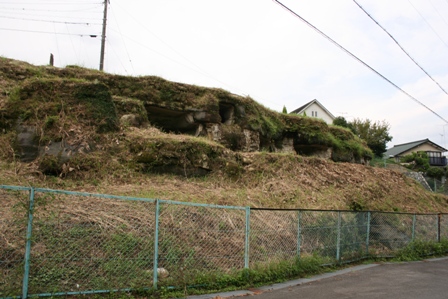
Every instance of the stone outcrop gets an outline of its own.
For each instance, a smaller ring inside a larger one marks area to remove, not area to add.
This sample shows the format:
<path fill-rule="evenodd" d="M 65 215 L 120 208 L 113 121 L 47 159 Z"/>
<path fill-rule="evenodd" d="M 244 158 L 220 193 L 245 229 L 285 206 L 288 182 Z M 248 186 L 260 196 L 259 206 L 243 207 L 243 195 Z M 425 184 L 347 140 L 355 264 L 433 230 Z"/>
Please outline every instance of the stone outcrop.
<path fill-rule="evenodd" d="M 262 106 L 249 97 L 244 97 L 219 89 L 201 87 L 168 81 L 161 78 L 149 76 L 136 78 L 107 74 L 77 67 L 39 69 L 39 77 L 34 76 L 37 67 L 26 65 L 22 70 L 25 75 L 18 77 L 11 76 L 10 72 L 0 74 L 5 76 L 4 86 L 15 86 L 15 90 L 3 103 L 0 112 L 0 128 L 4 133 L 15 132 L 16 139 L 12 146 L 22 161 L 29 162 L 45 157 L 50 167 L 63 165 L 77 155 L 101 150 L 102 142 L 110 143 L 114 146 L 119 145 L 118 135 L 132 128 L 144 130 L 149 127 L 155 127 L 164 133 L 205 138 L 235 152 L 256 152 L 291 153 L 306 156 L 315 156 L 341 162 L 364 163 L 373 155 L 362 140 L 342 128 L 331 126 L 318 119 L 278 113 Z M 15 64 L 7 59 L 0 61 L 0 69 L 13 69 Z M 182 163 L 209 171 L 208 163 Z M 192 142 L 190 151 L 196 151 Z"/>

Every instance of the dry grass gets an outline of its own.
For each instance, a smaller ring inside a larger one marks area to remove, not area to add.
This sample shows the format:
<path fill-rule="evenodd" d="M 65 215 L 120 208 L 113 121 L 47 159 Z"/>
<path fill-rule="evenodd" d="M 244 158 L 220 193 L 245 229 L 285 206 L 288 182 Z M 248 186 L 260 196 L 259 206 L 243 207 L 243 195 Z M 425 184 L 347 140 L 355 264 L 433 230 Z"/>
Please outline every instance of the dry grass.
<path fill-rule="evenodd" d="M 351 163 L 337 163 L 316 158 L 307 158 L 291 154 L 233 152 L 219 144 L 203 138 L 181 135 L 167 134 L 157 128 L 146 125 L 139 128 L 123 126 L 105 134 L 98 133 L 93 120 L 87 118 L 90 104 L 99 101 L 86 91 L 97 87 L 109 101 L 97 109 L 108 107 L 113 102 L 112 97 L 130 110 L 139 109 L 158 100 L 164 103 L 171 97 L 173 101 L 169 105 L 194 107 L 196 100 L 200 107 L 217 104 L 217 99 L 245 107 L 247 118 L 238 120 L 254 125 L 263 125 L 273 135 L 283 126 L 306 128 L 315 133 L 327 129 L 323 124 L 296 117 L 282 115 L 276 120 L 277 114 L 259 105 L 251 99 L 232 95 L 227 91 L 180 84 L 155 77 L 136 78 L 112 75 L 78 67 L 57 68 L 33 66 L 22 62 L 2 58 L 0 70 L 4 76 L 0 80 L 0 115 L 4 93 L 15 86 L 22 85 L 22 91 L 28 91 L 23 100 L 34 105 L 33 109 L 43 114 L 32 119 L 42 127 L 41 143 L 54 141 L 56 137 L 71 147 L 95 149 L 60 165 L 56 175 L 44 175 L 41 158 L 31 163 L 20 163 L 15 156 L 11 140 L 13 131 L 0 135 L 0 142 L 7 145 L 0 149 L 1 184 L 43 187 L 174 200 L 239 206 L 287 208 L 349 209 L 354 205 L 366 209 L 376 210 L 422 212 L 448 211 L 447 197 L 426 192 L 413 181 L 398 172 Z M 190 163 L 191 168 L 201 168 L 200 158 L 206 157 L 208 175 L 201 177 L 193 177 L 189 174 L 179 175 L 157 174 L 150 171 L 155 157 L 166 164 L 186 157 L 193 161 L 182 161 L 177 165 Z M 56 114 L 44 114 L 51 112 L 40 109 L 41 98 L 45 98 Z M 354 137 L 347 132 L 331 128 L 343 140 Z M 103 82 L 109 88 L 111 99 L 102 88 L 97 82 Z M 81 88 L 84 98 L 75 97 L 72 91 Z M 148 154 L 148 161 L 139 161 L 138 154 Z M 167 152 L 156 152 L 158 148 L 168 148 Z M 208 159 L 207 154 L 216 156 Z"/>

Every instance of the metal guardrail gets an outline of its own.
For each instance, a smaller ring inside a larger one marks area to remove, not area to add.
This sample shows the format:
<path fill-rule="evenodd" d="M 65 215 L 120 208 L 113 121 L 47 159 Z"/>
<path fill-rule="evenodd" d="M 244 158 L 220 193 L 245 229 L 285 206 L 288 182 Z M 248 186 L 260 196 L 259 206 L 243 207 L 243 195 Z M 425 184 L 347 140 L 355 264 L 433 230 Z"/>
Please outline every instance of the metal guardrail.
<path fill-rule="evenodd" d="M 255 268 L 317 254 L 330 264 L 354 261 L 371 256 L 390 256 L 398 249 L 403 248 L 413 240 L 436 241 L 448 238 L 448 216 L 441 214 L 418 214 L 339 211 L 254 209 L 247 207 L 237 207 L 212 205 L 45 189 L 28 187 L 0 186 L 0 298 L 18 298 L 105 293 L 138 289 L 177 286 L 183 286 L 205 275 L 222 275 L 246 268 Z M 164 277 L 164 270 L 169 271 L 169 277 Z"/>

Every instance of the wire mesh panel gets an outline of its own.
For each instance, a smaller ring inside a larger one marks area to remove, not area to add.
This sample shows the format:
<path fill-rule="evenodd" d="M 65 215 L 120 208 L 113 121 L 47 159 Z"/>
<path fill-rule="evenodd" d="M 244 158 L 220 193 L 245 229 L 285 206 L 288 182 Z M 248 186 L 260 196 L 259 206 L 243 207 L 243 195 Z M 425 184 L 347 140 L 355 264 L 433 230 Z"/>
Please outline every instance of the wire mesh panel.
<path fill-rule="evenodd" d="M 29 294 L 67 292 L 82 292 L 94 290 L 109 290 L 133 287 L 147 287 L 152 285 L 152 277 L 154 246 L 154 215 L 155 207 L 154 202 L 132 201 L 51 193 L 36 193 L 32 239 L 29 290 Z"/>
<path fill-rule="evenodd" d="M 362 258 L 368 255 L 367 249 L 368 251 L 367 237 L 369 216 L 367 212 L 341 212 L 339 242 L 339 256 L 341 261 L 350 261 Z"/>
<path fill-rule="evenodd" d="M 416 215 L 415 230 L 415 240 L 426 241 L 432 241 L 437 242 L 438 240 L 438 215 Z"/>
<path fill-rule="evenodd" d="M 338 222 L 339 213 L 334 211 L 302 211 L 300 215 L 301 241 L 301 245 L 300 249 L 301 255 L 311 255 L 315 254 L 332 259 L 337 259 Z"/>
<path fill-rule="evenodd" d="M 170 274 L 167 278 L 162 270 L 157 282 L 159 286 L 178 286 L 199 285 L 204 281 L 210 282 L 218 275 L 231 273 L 247 266 L 254 268 L 281 262 L 295 262 L 296 258 L 317 255 L 323 258 L 323 264 L 358 260 L 370 254 L 376 256 L 390 256 L 413 240 L 437 242 L 439 223 L 441 239 L 448 239 L 448 214 L 436 215 L 421 215 L 374 212 L 323 211 L 301 210 L 268 210 L 217 206 L 130 198 L 31 188 L 0 186 L 0 298 L 19 297 L 28 284 L 28 294 L 48 296 L 54 294 L 101 292 L 123 289 L 136 289 L 154 286 L 154 267 L 163 268 Z M 34 213 L 30 215 L 30 195 L 34 189 Z M 31 231 L 31 240 L 27 236 Z"/>
<path fill-rule="evenodd" d="M 158 267 L 167 270 L 169 274 L 168 278 L 160 277 L 159 285 L 169 285 L 180 286 L 194 283 L 202 276 L 213 273 L 228 273 L 236 269 L 244 269 L 245 235 L 245 209 L 227 209 L 215 207 L 195 206 L 194 205 L 161 203 L 159 220 Z"/>
<path fill-rule="evenodd" d="M 440 236 L 441 240 L 448 240 L 448 214 L 441 214 L 440 217 Z"/>
<path fill-rule="evenodd" d="M 25 249 L 29 199 L 29 191 L 16 191 L 0 189 L 0 279 L 0 298 L 5 297 L 20 296 L 22 292 L 22 287 L 24 264 Z"/>
<path fill-rule="evenodd" d="M 378 256 L 387 255 L 391 255 L 396 250 L 405 247 L 408 243 L 412 241 L 413 233 L 413 215 L 409 214 L 397 214 L 389 213 L 371 212 L 370 233 L 370 242 L 369 247 L 372 253 Z"/>
<path fill-rule="evenodd" d="M 256 210 L 251 210 L 250 225 L 250 267 L 267 264 L 274 262 L 293 260 L 301 253 L 298 250 L 298 219 L 299 211 L 293 211 Z"/>

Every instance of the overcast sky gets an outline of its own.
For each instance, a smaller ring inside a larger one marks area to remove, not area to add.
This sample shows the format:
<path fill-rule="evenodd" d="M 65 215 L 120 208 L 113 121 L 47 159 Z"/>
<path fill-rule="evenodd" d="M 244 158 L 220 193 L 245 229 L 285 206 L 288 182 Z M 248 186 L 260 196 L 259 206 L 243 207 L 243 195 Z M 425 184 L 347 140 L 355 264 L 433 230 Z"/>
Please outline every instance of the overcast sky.
<path fill-rule="evenodd" d="M 425 74 L 373 20 L 352 0 L 279 0 L 285 5 L 414 98 L 408 96 L 324 37 L 300 19 L 272 0 L 110 0 L 108 12 L 106 52 L 104 70 L 109 73 L 137 76 L 156 75 L 169 80 L 202 86 L 219 87 L 241 95 L 248 95 L 261 104 L 276 111 L 281 111 L 284 105 L 291 111 L 314 99 L 319 100 L 334 116 L 342 116 L 349 120 L 356 118 L 388 122 L 393 139 L 388 146 L 429 138 L 433 142 L 448 148 L 448 96 L 442 89 L 448 92 L 448 0 L 356 0 L 406 51 L 432 78 Z M 0 0 L 0 55 L 38 65 L 48 64 L 50 53 L 54 54 L 56 66 L 76 65 L 98 69 L 100 56 L 101 26 L 103 15 L 103 0 Z"/>

